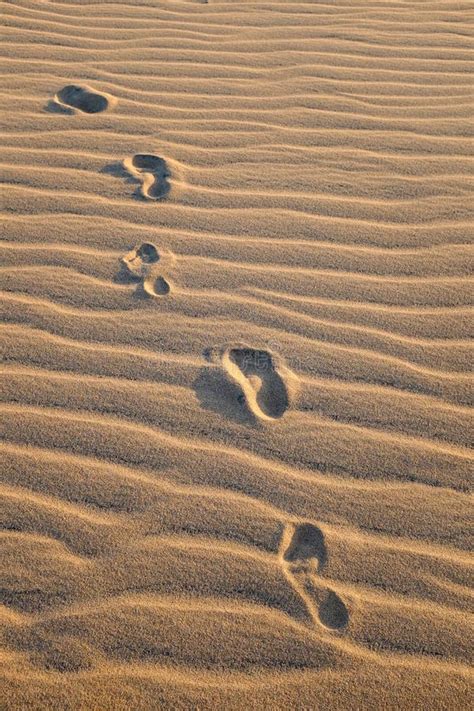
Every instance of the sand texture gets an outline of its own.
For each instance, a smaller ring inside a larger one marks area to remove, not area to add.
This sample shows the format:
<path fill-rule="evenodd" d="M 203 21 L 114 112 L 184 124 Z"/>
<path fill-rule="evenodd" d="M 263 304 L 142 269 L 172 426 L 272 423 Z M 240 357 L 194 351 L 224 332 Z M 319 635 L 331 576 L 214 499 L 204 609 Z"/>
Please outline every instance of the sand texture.
<path fill-rule="evenodd" d="M 0 101 L 2 113 L 1 372 L 1 658 L 3 698 L 7 711 L 293 711 L 466 711 L 473 707 L 472 404 L 472 155 L 473 103 L 471 3 L 458 0 L 4 0 Z"/>

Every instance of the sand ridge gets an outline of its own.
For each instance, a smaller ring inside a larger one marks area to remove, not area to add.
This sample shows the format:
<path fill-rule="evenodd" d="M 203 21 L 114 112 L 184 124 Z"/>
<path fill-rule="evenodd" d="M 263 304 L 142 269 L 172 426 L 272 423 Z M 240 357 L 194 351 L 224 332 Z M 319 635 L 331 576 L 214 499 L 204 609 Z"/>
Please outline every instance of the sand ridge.
<path fill-rule="evenodd" d="M 286 709 L 463 710 L 473 706 L 472 521 L 472 75 L 467 3 L 343 0 L 326 3 L 291 0 L 136 0 L 88 2 L 19 0 L 3 3 L 4 52 L 0 91 L 4 225 L 0 273 L 1 315 L 2 683 L 7 709 Z"/>

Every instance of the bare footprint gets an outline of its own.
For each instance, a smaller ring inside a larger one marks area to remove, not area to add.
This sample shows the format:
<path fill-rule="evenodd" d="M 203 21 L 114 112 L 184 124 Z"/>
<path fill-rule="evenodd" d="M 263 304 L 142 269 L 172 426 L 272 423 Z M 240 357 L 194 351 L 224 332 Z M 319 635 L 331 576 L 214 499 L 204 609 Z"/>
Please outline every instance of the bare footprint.
<path fill-rule="evenodd" d="M 246 403 L 252 414 L 261 419 L 272 420 L 282 417 L 289 406 L 289 389 L 288 385 L 291 375 L 270 351 L 256 349 L 243 345 L 237 345 L 224 350 L 222 356 L 222 366 L 234 382 L 240 386 Z"/>
<path fill-rule="evenodd" d="M 129 277 L 140 282 L 137 294 L 147 296 L 165 296 L 170 292 L 171 288 L 170 284 L 159 271 L 170 267 L 170 255 L 166 255 L 164 260 L 155 245 L 150 242 L 145 242 L 137 245 L 120 259 L 121 270 Z"/>
<path fill-rule="evenodd" d="M 334 591 L 326 588 L 318 579 L 317 573 L 321 573 L 327 560 L 327 551 L 323 533 L 318 527 L 310 523 L 304 523 L 288 527 L 282 540 L 283 549 L 283 562 L 288 579 L 305 603 L 310 617 L 314 623 L 319 622 L 327 629 L 335 631 L 341 631 L 349 624 L 349 612 L 344 602 Z"/>
<path fill-rule="evenodd" d="M 163 158 L 150 154 L 137 154 L 132 157 L 124 160 L 123 164 L 126 170 L 133 176 L 141 181 L 141 193 L 145 198 L 155 200 L 162 199 L 169 193 L 171 186 L 169 181 L 170 173 L 167 163 Z"/>
<path fill-rule="evenodd" d="M 145 242 L 137 245 L 120 259 L 120 263 L 128 272 L 132 276 L 140 279 L 149 276 L 152 265 L 156 264 L 161 259 L 158 250 L 154 244 L 149 242 Z"/>
<path fill-rule="evenodd" d="M 171 288 L 170 284 L 162 275 L 157 278 L 148 278 L 143 281 L 143 291 L 149 296 L 166 296 L 170 292 Z"/>
<path fill-rule="evenodd" d="M 108 109 L 115 101 L 110 95 L 99 93 L 87 87 L 74 85 L 67 85 L 58 92 L 55 97 L 55 102 L 61 106 L 79 110 L 79 111 L 90 114 L 102 112 Z"/>

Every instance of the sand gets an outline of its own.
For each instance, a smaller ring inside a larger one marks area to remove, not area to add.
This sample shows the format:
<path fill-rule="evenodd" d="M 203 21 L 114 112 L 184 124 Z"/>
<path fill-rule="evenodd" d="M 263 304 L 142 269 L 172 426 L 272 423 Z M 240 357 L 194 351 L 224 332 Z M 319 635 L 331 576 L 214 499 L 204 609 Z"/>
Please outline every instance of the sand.
<path fill-rule="evenodd" d="M 473 595 L 470 337 L 473 89 L 468 1 L 354 0 L 16 0 L 2 2 L 3 50 L 0 97 L 2 112 L 2 376 L 2 680 L 6 710 L 155 711 L 159 709 L 244 710 L 464 711 L 472 706 Z"/>

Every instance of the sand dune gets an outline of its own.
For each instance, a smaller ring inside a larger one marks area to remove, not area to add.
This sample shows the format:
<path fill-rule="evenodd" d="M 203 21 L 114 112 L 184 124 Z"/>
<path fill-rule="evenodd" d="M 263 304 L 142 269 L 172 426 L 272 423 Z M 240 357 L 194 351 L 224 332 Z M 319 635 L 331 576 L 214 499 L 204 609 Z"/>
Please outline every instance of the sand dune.
<path fill-rule="evenodd" d="M 4 35 L 0 100 L 3 236 L 0 244 L 2 492 L 2 681 L 7 709 L 90 709 L 221 709 L 468 710 L 473 704 L 472 426 L 472 47 L 466 2 L 243 0 L 16 0 L 2 5 Z"/>

